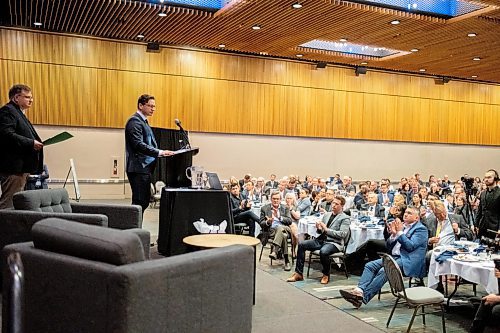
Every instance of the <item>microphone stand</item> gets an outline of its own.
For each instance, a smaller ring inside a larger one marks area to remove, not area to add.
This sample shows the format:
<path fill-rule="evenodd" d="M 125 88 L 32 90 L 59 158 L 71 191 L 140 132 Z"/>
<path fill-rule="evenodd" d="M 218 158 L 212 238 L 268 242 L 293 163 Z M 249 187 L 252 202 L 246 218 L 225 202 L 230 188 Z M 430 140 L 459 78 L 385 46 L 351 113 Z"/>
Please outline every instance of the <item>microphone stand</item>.
<path fill-rule="evenodd" d="M 178 124 L 177 124 L 179 128 L 184 141 L 185 141 L 185 143 L 184 147 L 181 147 L 181 149 L 191 149 L 191 147 L 188 136 L 187 132 L 184 130 L 180 123 Z"/>

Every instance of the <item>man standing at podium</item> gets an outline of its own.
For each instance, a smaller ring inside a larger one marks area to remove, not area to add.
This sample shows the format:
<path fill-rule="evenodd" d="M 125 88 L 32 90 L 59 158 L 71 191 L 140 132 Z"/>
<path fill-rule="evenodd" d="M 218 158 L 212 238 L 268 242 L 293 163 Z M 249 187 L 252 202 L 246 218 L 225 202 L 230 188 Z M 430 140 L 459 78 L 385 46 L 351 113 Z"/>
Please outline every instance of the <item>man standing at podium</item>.
<path fill-rule="evenodd" d="M 132 192 L 132 204 L 141 205 L 143 214 L 150 201 L 151 175 L 155 168 L 158 157 L 173 155 L 172 151 L 158 149 L 152 130 L 148 123 L 147 117 L 152 116 L 155 111 L 156 106 L 154 96 L 144 94 L 139 97 L 137 105 L 138 110 L 135 114 L 131 116 L 127 122 L 125 129 L 126 153 L 126 170 Z"/>

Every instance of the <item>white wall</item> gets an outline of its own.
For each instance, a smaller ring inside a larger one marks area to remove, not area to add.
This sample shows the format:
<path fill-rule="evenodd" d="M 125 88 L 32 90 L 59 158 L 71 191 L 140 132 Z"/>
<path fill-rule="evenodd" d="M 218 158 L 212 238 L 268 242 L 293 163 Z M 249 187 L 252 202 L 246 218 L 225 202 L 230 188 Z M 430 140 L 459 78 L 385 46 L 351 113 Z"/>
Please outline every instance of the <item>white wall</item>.
<path fill-rule="evenodd" d="M 204 166 L 205 170 L 217 172 L 222 180 L 234 175 L 239 178 L 249 171 L 253 176 L 263 176 L 267 178 L 272 172 L 280 176 L 289 174 L 327 176 L 337 173 L 351 175 L 354 180 L 377 179 L 388 177 L 393 181 L 416 172 L 421 173 L 424 180 L 431 174 L 439 176 L 447 174 L 453 179 L 457 179 L 465 173 L 481 177 L 488 168 L 500 168 L 500 147 L 370 141 L 284 137 L 206 133 L 190 133 L 191 145 L 200 147 L 200 152 L 194 159 L 193 164 Z M 82 180 L 91 179 L 111 179 L 112 156 L 118 156 L 120 162 L 118 166 L 120 179 L 124 178 L 124 158 L 125 154 L 123 129 L 86 128 L 46 126 L 35 126 L 42 139 L 46 139 L 64 130 L 69 131 L 75 137 L 65 142 L 44 148 L 45 161 L 49 168 L 51 178 L 64 179 L 68 171 L 70 157 L 75 160 L 78 178 Z M 130 197 L 129 186 L 121 184 L 103 185 L 87 185 L 82 182 L 80 186 L 83 198 Z"/>

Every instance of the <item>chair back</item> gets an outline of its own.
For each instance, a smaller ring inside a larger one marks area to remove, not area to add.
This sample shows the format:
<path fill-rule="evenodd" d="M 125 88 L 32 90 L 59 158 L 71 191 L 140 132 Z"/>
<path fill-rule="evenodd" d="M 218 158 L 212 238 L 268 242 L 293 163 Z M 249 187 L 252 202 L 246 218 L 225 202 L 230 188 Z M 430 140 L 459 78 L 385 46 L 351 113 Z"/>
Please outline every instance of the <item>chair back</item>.
<path fill-rule="evenodd" d="M 161 196 L 161 193 L 162 189 L 166 186 L 164 182 L 162 181 L 157 181 L 155 184 L 155 186 L 156 194 L 160 194 Z"/>
<path fill-rule="evenodd" d="M 405 288 L 403 278 L 403 276 L 398 264 L 396 262 L 390 255 L 384 254 L 383 257 L 383 263 L 384 269 L 390 285 L 392 294 L 398 298 L 398 293 L 402 292 L 406 298 Z"/>
<path fill-rule="evenodd" d="M 347 252 L 347 248 L 351 238 L 351 233 L 350 229 L 349 229 L 347 237 L 344 240 L 343 248 L 342 252 L 344 255 L 345 256 L 347 255 L 346 250 Z"/>

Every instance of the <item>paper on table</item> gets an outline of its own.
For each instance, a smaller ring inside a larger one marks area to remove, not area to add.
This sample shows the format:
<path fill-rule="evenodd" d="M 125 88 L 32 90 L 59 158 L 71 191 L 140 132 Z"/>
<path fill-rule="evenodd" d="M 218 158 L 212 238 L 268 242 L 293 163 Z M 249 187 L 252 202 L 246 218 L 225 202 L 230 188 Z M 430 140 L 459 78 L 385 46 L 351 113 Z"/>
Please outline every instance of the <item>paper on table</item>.
<path fill-rule="evenodd" d="M 43 142 L 43 143 L 45 146 L 54 144 L 62 142 L 69 139 L 73 137 L 73 135 L 72 135 L 66 131 L 64 131 L 44 141 Z"/>

